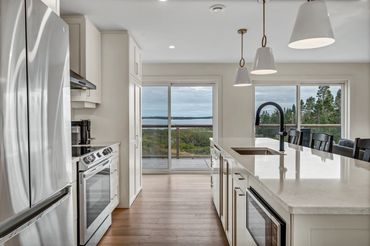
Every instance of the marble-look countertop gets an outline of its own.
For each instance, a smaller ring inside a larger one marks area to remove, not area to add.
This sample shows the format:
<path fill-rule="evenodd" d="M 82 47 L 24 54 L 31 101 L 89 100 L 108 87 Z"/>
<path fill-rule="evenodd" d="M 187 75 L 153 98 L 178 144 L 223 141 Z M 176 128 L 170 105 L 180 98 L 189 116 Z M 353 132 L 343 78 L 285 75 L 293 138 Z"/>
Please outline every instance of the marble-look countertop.
<path fill-rule="evenodd" d="M 312 149 L 286 143 L 284 155 L 264 155 L 244 156 L 240 155 L 231 148 L 236 147 L 267 147 L 278 151 L 279 141 L 267 138 L 221 138 L 213 143 L 220 148 L 224 155 L 235 160 L 248 171 L 248 172 L 261 186 L 270 195 L 290 213 L 295 214 L 370 214 L 370 163 Z"/>

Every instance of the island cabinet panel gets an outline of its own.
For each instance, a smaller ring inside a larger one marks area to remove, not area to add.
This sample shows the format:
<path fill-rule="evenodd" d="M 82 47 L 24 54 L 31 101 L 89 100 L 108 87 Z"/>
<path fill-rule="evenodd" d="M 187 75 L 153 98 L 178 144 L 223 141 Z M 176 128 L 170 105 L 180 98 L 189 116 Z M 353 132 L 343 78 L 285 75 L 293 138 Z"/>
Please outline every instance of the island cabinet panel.
<path fill-rule="evenodd" d="M 293 215 L 293 222 L 292 245 L 297 246 L 309 246 L 313 245 L 318 246 L 346 246 L 350 245 L 357 246 L 366 246 L 370 245 L 370 215 L 349 215 Z"/>
<path fill-rule="evenodd" d="M 216 148 L 218 147 L 211 146 L 210 150 L 211 154 L 211 182 L 212 196 L 214 204 L 215 207 L 218 215 L 220 216 L 220 158 L 221 160 L 220 151 Z"/>

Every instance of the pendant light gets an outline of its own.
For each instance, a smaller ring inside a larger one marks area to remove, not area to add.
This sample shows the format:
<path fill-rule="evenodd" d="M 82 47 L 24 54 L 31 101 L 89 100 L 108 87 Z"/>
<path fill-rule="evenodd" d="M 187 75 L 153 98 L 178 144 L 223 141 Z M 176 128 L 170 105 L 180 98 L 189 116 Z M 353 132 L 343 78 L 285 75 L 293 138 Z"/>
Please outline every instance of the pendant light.
<path fill-rule="evenodd" d="M 303 3 L 300 7 L 292 34 L 289 45 L 287 45 L 291 48 L 296 49 L 310 49 L 324 47 L 333 44 L 335 40 L 332 28 L 325 1 L 321 0 L 308 0 L 307 2 Z"/>
<path fill-rule="evenodd" d="M 245 66 L 245 60 L 243 56 L 243 37 L 244 35 L 247 31 L 247 29 L 240 29 L 239 28 L 238 33 L 241 34 L 241 58 L 239 62 L 239 67 L 237 71 L 236 77 L 234 82 L 234 86 L 249 86 L 251 85 L 251 81 L 249 75 L 248 69 Z"/>
<path fill-rule="evenodd" d="M 273 74 L 277 72 L 275 65 L 274 57 L 271 48 L 266 46 L 267 45 L 266 26 L 266 0 L 262 0 L 263 2 L 263 32 L 262 43 L 262 47 L 258 48 L 255 58 L 253 70 L 250 72 L 253 74 L 260 75 Z"/>

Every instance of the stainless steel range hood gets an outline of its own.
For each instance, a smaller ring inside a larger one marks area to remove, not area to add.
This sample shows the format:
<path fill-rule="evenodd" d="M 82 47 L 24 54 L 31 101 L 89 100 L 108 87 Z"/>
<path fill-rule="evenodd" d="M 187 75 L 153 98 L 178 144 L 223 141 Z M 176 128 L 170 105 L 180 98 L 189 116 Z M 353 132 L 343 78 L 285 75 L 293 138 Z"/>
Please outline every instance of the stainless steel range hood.
<path fill-rule="evenodd" d="M 87 89 L 91 89 L 95 90 L 96 89 L 96 85 L 95 85 L 81 76 L 75 72 L 71 70 L 70 71 L 70 85 L 71 89 L 81 89 L 85 90 Z"/>

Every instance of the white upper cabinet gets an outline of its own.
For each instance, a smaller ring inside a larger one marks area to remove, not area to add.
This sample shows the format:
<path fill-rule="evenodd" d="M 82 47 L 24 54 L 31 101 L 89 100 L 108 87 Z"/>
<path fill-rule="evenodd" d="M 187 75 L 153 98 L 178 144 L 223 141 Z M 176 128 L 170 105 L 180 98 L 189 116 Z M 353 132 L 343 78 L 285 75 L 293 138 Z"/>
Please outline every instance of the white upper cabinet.
<path fill-rule="evenodd" d="M 63 16 L 63 19 L 69 24 L 70 42 L 70 69 L 79 74 L 86 79 L 96 85 L 96 90 L 71 90 L 71 99 L 73 108 L 95 108 L 97 104 L 101 103 L 101 86 L 102 88 L 101 79 L 101 32 L 84 16 Z"/>
<path fill-rule="evenodd" d="M 40 0 L 43 2 L 49 7 L 58 15 L 60 14 L 60 0 Z"/>
<path fill-rule="evenodd" d="M 129 71 L 132 76 L 139 81 L 142 81 L 142 53 L 141 49 L 135 40 L 130 35 L 129 40 Z"/>

